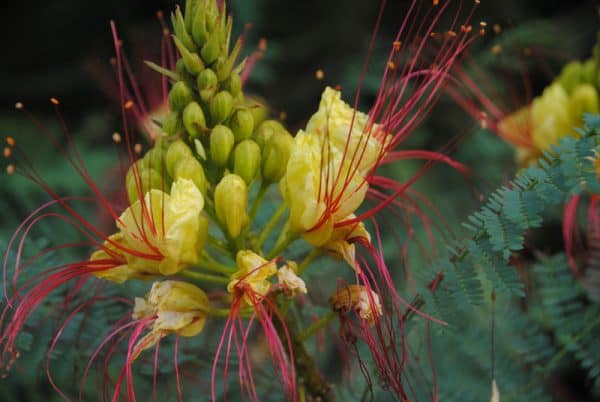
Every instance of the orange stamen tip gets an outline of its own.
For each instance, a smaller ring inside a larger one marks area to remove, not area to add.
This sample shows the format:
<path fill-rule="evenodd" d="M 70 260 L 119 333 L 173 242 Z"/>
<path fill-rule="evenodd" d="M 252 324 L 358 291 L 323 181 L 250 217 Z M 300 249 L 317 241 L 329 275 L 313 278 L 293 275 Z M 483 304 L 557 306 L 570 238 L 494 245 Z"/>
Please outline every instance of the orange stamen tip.
<path fill-rule="evenodd" d="M 16 102 L 15 104 L 15 108 L 18 110 L 20 110 L 24 108 L 24 104 L 21 102 Z"/>
<path fill-rule="evenodd" d="M 170 30 L 167 28 L 163 28 L 163 32 L 162 30 L 163 36 L 169 36 L 170 34 Z"/>
<path fill-rule="evenodd" d="M 480 4 L 480 0 L 475 0 L 475 4 Z"/>
<path fill-rule="evenodd" d="M 457 36 L 456 32 L 452 31 L 448 31 L 447 34 L 447 35 L 451 37 L 455 37 Z"/>
<path fill-rule="evenodd" d="M 498 24 L 494 24 L 493 27 L 493 31 L 497 34 L 501 33 L 502 29 L 500 25 Z"/>
<path fill-rule="evenodd" d="M 253 25 L 253 23 L 251 22 L 247 22 L 244 26 L 245 29 L 248 30 L 252 29 Z"/>
<path fill-rule="evenodd" d="M 495 55 L 496 55 L 500 54 L 502 50 L 501 46 L 497 44 L 498 45 L 494 45 L 491 49 L 491 52 Z"/>
<path fill-rule="evenodd" d="M 11 136 L 7 136 L 9 137 L 6 137 L 6 142 L 10 147 L 14 147 L 16 143 L 15 139 Z"/>
<path fill-rule="evenodd" d="M 472 31 L 472 27 L 471 25 L 465 26 L 467 25 L 461 25 L 461 31 L 465 33 L 468 33 Z"/>
<path fill-rule="evenodd" d="M 339 85 L 337 85 L 333 88 L 338 91 L 341 91 L 342 90 L 342 86 L 338 84 Z"/>
<path fill-rule="evenodd" d="M 120 143 L 122 140 L 121 136 L 118 132 L 114 132 L 112 135 L 112 139 L 114 143 Z"/>
<path fill-rule="evenodd" d="M 59 105 L 60 103 L 58 99 L 53 97 L 51 99 L 50 97 L 50 102 L 55 105 Z"/>
<path fill-rule="evenodd" d="M 283 121 L 286 120 L 287 116 L 288 115 L 284 112 L 280 112 L 279 115 L 279 119 Z"/>
<path fill-rule="evenodd" d="M 429 36 L 432 38 L 435 38 L 437 35 L 437 33 L 435 32 L 431 32 Z"/>
<path fill-rule="evenodd" d="M 140 143 L 136 143 L 134 146 L 134 152 L 139 155 L 140 154 L 142 153 L 142 145 Z"/>
<path fill-rule="evenodd" d="M 11 156 L 11 152 L 12 153 L 10 148 L 8 147 L 4 147 L 3 152 L 3 154 L 5 158 L 9 158 Z"/>
<path fill-rule="evenodd" d="M 394 41 L 393 44 L 393 48 L 395 51 L 399 51 L 402 43 L 401 41 Z"/>
<path fill-rule="evenodd" d="M 433 6 L 438 6 L 439 4 L 439 0 L 433 0 Z"/>
<path fill-rule="evenodd" d="M 483 21 L 482 21 L 479 23 L 480 27 L 487 27 L 487 22 Z"/>
<path fill-rule="evenodd" d="M 389 61 L 391 62 L 388 62 L 388 67 L 390 70 L 394 70 L 396 69 L 396 65 L 393 61 Z"/>
<path fill-rule="evenodd" d="M 260 38 L 258 46 L 258 49 L 261 51 L 265 51 L 267 47 L 267 39 L 265 38 Z"/>
<path fill-rule="evenodd" d="M 15 173 L 15 166 L 13 164 L 9 164 L 6 169 L 7 174 L 11 175 Z"/>
<path fill-rule="evenodd" d="M 125 110 L 126 109 L 130 109 L 132 108 L 134 104 L 132 100 L 128 100 L 124 105 Z"/>
<path fill-rule="evenodd" d="M 315 76 L 317 80 L 323 80 L 325 76 L 325 74 L 323 70 L 322 69 L 318 69 L 315 73 Z"/>
<path fill-rule="evenodd" d="M 158 10 L 156 13 L 157 18 L 162 19 L 164 16 L 164 14 L 162 10 Z"/>
<path fill-rule="evenodd" d="M 485 35 L 486 30 L 483 28 L 481 28 L 479 32 L 479 33 L 481 36 Z"/>

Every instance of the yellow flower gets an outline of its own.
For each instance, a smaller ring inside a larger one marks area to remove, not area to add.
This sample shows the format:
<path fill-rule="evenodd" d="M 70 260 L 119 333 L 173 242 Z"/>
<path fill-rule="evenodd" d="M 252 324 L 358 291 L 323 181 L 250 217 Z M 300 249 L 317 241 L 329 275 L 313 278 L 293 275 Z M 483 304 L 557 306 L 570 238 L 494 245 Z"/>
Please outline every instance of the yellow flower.
<path fill-rule="evenodd" d="M 134 349 L 134 360 L 144 350 L 154 346 L 161 337 L 174 333 L 180 336 L 190 337 L 199 334 L 203 329 L 207 319 L 209 308 L 208 298 L 204 291 L 189 283 L 168 280 L 154 283 L 146 298 L 136 298 L 132 319 L 137 320 L 152 319 L 153 323 L 151 331 L 139 341 Z"/>
<path fill-rule="evenodd" d="M 173 183 L 170 195 L 154 188 L 145 194 L 143 201 L 138 200 L 126 210 L 117 221 L 119 232 L 111 236 L 104 244 L 104 249 L 93 253 L 90 260 L 95 261 L 106 258 L 108 250 L 121 255 L 126 262 L 126 267 L 122 266 L 99 272 L 97 276 L 117 282 L 122 282 L 130 278 L 154 275 L 172 275 L 197 262 L 207 234 L 208 222 L 201 214 L 205 202 L 200 191 L 191 180 L 179 178 Z"/>
<path fill-rule="evenodd" d="M 335 256 L 344 259 L 349 265 L 355 269 L 357 269 L 355 262 L 355 246 L 352 241 L 359 238 L 363 238 L 370 242 L 371 237 L 369 233 L 362 222 L 347 225 L 334 229 L 330 240 L 323 247 Z M 350 220 L 356 217 L 353 213 L 343 220 Z"/>
<path fill-rule="evenodd" d="M 364 201 L 368 188 L 365 176 L 374 166 L 384 151 L 380 127 L 375 124 L 370 125 L 367 114 L 356 111 L 342 101 L 340 92 L 327 87 L 322 96 L 319 109 L 310 119 L 305 131 L 300 130 L 294 139 L 285 175 L 280 182 L 280 190 L 286 204 L 290 209 L 290 229 L 302 235 L 306 241 L 315 246 L 330 249 L 348 248 L 347 239 L 343 235 L 352 231 L 345 228 L 334 228 L 337 223 L 347 220 L 360 206 Z M 383 142 L 389 142 L 389 136 L 384 136 Z M 346 245 L 340 245 L 340 241 L 346 241 Z M 328 244 L 336 241 L 335 245 Z"/>
<path fill-rule="evenodd" d="M 275 262 L 269 261 L 250 250 L 240 250 L 236 256 L 236 263 L 238 270 L 233 276 L 227 287 L 228 292 L 232 293 L 237 290 L 243 290 L 244 294 L 244 300 L 248 305 L 253 305 L 256 300 L 256 296 L 263 297 L 269 292 L 271 285 L 270 278 L 278 271 Z"/>

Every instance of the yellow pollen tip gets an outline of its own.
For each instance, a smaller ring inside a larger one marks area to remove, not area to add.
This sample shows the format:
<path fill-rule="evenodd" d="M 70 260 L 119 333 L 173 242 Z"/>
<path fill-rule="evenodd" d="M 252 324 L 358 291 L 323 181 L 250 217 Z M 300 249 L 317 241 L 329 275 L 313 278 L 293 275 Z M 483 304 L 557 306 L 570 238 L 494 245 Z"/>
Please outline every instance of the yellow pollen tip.
<path fill-rule="evenodd" d="M 132 108 L 134 104 L 132 100 L 128 100 L 124 105 L 125 110 L 126 109 L 130 109 Z"/>
<path fill-rule="evenodd" d="M 55 105 L 59 105 L 60 103 L 58 99 L 53 97 L 51 99 L 50 97 L 50 102 Z"/>
<path fill-rule="evenodd" d="M 388 67 L 390 70 L 394 70 L 396 69 L 396 65 L 393 61 L 389 61 L 391 62 L 388 62 Z"/>
<path fill-rule="evenodd" d="M 493 28 L 494 33 L 498 34 L 501 33 L 502 29 L 500 25 L 499 24 L 495 24 L 494 23 Z"/>
<path fill-rule="evenodd" d="M 134 152 L 139 155 L 140 154 L 142 153 L 142 145 L 140 143 L 136 143 L 134 146 Z"/>
<path fill-rule="evenodd" d="M 112 139 L 114 143 L 120 143 L 122 139 L 120 134 L 118 132 L 114 132 L 112 135 Z"/>
<path fill-rule="evenodd" d="M 24 104 L 21 102 L 16 102 L 15 104 L 15 108 L 18 110 L 22 110 L 24 108 Z"/>
<path fill-rule="evenodd" d="M 491 52 L 495 55 L 496 55 L 500 54 L 502 50 L 501 46 L 497 44 L 498 45 L 494 45 L 491 49 Z"/>
<path fill-rule="evenodd" d="M 482 21 L 479 23 L 480 27 L 487 27 L 487 22 L 483 21 Z"/>
<path fill-rule="evenodd" d="M 393 48 L 395 51 L 399 51 L 402 43 L 401 41 L 394 41 L 393 44 Z"/>
<path fill-rule="evenodd" d="M 322 69 L 318 69 L 315 73 L 315 76 L 317 80 L 323 80 L 325 76 L 325 74 L 323 70 Z"/>
<path fill-rule="evenodd" d="M 15 166 L 13 164 L 9 164 L 6 169 L 7 174 L 11 175 L 15 173 Z"/>
<path fill-rule="evenodd" d="M 6 142 L 10 147 L 14 147 L 16 143 L 15 139 L 11 136 L 7 136 L 9 137 L 6 137 Z"/>

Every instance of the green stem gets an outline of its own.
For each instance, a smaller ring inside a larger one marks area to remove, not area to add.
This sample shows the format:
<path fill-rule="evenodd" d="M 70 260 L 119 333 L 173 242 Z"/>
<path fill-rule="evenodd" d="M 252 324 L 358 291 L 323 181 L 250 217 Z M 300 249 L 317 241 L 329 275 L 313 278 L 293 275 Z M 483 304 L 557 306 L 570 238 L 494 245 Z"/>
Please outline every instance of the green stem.
<path fill-rule="evenodd" d="M 287 207 L 282 203 L 272 216 L 265 226 L 258 239 L 255 245 L 255 250 L 260 250 L 270 234 L 285 211 Z"/>
<path fill-rule="evenodd" d="M 207 274 L 185 270 L 180 273 L 180 274 L 189 278 L 195 279 L 201 281 L 222 284 L 228 284 L 230 281 L 230 279 L 222 276 Z"/>
<path fill-rule="evenodd" d="M 315 259 L 322 255 L 322 250 L 317 248 L 315 248 L 310 252 L 298 266 L 297 269 L 297 273 L 300 277 L 308 267 Z"/>
<path fill-rule="evenodd" d="M 232 254 L 230 250 L 229 249 L 227 244 L 221 240 L 214 237 L 215 236 L 208 235 L 207 238 L 207 242 L 216 249 L 223 254 L 227 256 L 232 256 Z"/>
<path fill-rule="evenodd" d="M 224 274 L 228 276 L 235 272 L 236 268 L 225 265 L 215 261 L 206 259 L 201 259 L 197 264 L 197 266 L 206 270 L 207 270 Z"/>
<path fill-rule="evenodd" d="M 313 335 L 319 330 L 329 323 L 337 314 L 333 311 L 329 311 L 326 315 L 322 317 L 307 328 L 301 333 L 300 333 L 298 337 L 299 341 L 303 342 Z"/>
<path fill-rule="evenodd" d="M 252 206 L 249 217 L 250 217 L 250 222 L 253 222 L 265 196 L 269 187 L 270 183 L 264 182 L 264 180 L 261 184 L 261 186 Z"/>
<path fill-rule="evenodd" d="M 288 232 L 285 236 L 280 238 L 273 248 L 267 255 L 267 259 L 271 259 L 279 255 L 284 250 L 293 242 L 298 238 L 297 234 Z"/>

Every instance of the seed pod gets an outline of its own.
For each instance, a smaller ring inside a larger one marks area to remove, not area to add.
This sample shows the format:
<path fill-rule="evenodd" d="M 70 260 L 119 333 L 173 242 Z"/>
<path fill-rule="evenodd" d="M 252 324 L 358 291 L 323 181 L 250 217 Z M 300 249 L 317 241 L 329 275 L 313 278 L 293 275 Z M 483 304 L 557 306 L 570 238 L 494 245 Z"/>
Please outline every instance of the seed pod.
<path fill-rule="evenodd" d="M 165 117 L 162 123 L 162 131 L 170 136 L 174 136 L 178 134 L 183 128 L 183 124 L 182 119 L 180 114 L 175 112 L 171 111 Z"/>
<path fill-rule="evenodd" d="M 156 170 L 149 168 L 144 168 L 139 162 L 134 169 L 133 165 L 129 170 L 126 176 L 126 188 L 130 205 L 134 203 L 152 189 L 157 189 L 167 191 L 167 183 L 165 183 L 163 176 Z"/>
<path fill-rule="evenodd" d="M 287 131 L 282 124 L 275 120 L 266 120 L 259 125 L 256 130 L 254 134 L 254 138 L 258 145 L 262 148 L 266 143 L 269 138 L 276 132 L 287 132 Z"/>
<path fill-rule="evenodd" d="M 210 101 L 209 107 L 211 120 L 213 124 L 217 124 L 222 122 L 226 120 L 230 115 L 233 107 L 233 99 L 230 93 L 226 91 L 221 91 L 216 94 Z"/>
<path fill-rule="evenodd" d="M 233 133 L 228 127 L 221 125 L 217 125 L 212 130 L 210 137 L 210 149 L 211 159 L 214 164 L 221 167 L 226 165 L 235 142 L 235 138 Z"/>
<path fill-rule="evenodd" d="M 235 174 L 229 174 L 224 176 L 216 187 L 214 195 L 215 211 L 218 219 L 226 228 L 229 235 L 233 238 L 239 237 L 243 229 L 248 223 L 249 219 L 247 213 L 248 192 L 246 184 L 242 178 Z"/>
<path fill-rule="evenodd" d="M 196 102 L 190 102 L 186 107 L 183 112 L 183 123 L 187 131 L 192 138 L 196 138 L 200 137 L 202 133 L 206 130 L 206 122 L 204 113 L 200 105 Z"/>
<path fill-rule="evenodd" d="M 180 178 L 192 180 L 198 189 L 205 195 L 207 187 L 207 182 L 203 167 L 197 159 L 190 155 L 178 161 L 175 166 L 174 178 Z"/>
<path fill-rule="evenodd" d="M 259 146 L 252 140 L 247 139 L 241 142 L 235 147 L 234 154 L 234 173 L 239 175 L 249 186 L 256 176 L 261 166 L 261 154 Z"/>
<path fill-rule="evenodd" d="M 193 101 L 193 94 L 191 88 L 189 88 L 185 82 L 179 81 L 172 87 L 169 93 L 168 98 L 169 106 L 172 111 L 182 112 L 189 103 Z"/>
<path fill-rule="evenodd" d="M 218 80 L 215 72 L 211 69 L 204 69 L 198 76 L 197 80 L 197 84 L 201 99 L 206 102 L 210 101 L 210 100 L 216 92 L 218 88 Z"/>
<path fill-rule="evenodd" d="M 248 109 L 242 109 L 235 112 L 232 117 L 231 121 L 230 126 L 234 134 L 236 142 L 242 141 L 251 137 L 254 127 L 254 120 L 252 114 Z"/>
<path fill-rule="evenodd" d="M 263 179 L 270 182 L 279 182 L 285 174 L 287 168 L 287 164 L 293 144 L 293 139 L 291 135 L 284 131 L 277 131 L 268 139 L 263 149 L 262 156 L 262 162 L 261 171 Z"/>
<path fill-rule="evenodd" d="M 179 140 L 170 144 L 165 157 L 165 163 L 167 171 L 171 177 L 175 177 L 175 168 L 178 162 L 183 159 L 187 157 L 193 157 L 192 151 L 188 145 L 184 141 Z"/>

